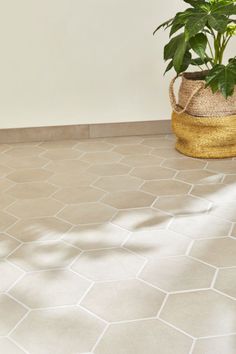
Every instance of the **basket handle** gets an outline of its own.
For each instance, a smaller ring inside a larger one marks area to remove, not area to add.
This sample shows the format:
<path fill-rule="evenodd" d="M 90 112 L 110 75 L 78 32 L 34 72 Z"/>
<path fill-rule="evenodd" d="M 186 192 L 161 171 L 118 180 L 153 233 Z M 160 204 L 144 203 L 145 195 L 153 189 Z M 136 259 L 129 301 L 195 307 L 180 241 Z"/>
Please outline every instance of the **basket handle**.
<path fill-rule="evenodd" d="M 201 89 L 205 87 L 205 84 L 203 83 L 200 84 L 192 93 L 187 102 L 185 107 L 182 110 L 181 108 L 177 103 L 174 91 L 174 87 L 175 81 L 176 81 L 179 76 L 181 76 L 183 75 L 180 75 L 178 76 L 177 76 L 173 79 L 172 79 L 170 84 L 169 91 L 170 100 L 172 108 L 175 113 L 180 114 L 185 113 L 189 106 L 192 100 Z"/>

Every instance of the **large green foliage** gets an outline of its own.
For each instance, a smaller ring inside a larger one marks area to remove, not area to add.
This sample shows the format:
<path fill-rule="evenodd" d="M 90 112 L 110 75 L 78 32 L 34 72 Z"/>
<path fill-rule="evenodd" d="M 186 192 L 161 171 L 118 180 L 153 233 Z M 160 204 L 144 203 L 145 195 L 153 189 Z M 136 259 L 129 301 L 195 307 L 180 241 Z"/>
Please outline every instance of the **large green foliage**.
<path fill-rule="evenodd" d="M 182 0 L 191 6 L 184 11 L 177 13 L 175 17 L 162 24 L 155 30 L 154 35 L 160 28 L 169 29 L 170 33 L 170 40 L 164 49 L 164 60 L 169 62 L 166 69 L 166 72 L 174 68 L 178 75 L 187 70 L 190 65 L 198 66 L 202 70 L 205 65 L 209 72 L 206 78 L 206 84 L 211 87 L 213 92 L 220 91 L 226 98 L 233 94 L 236 83 L 236 58 L 230 59 L 228 63 L 224 63 L 224 56 L 226 48 L 230 40 L 236 33 L 236 0 Z"/>

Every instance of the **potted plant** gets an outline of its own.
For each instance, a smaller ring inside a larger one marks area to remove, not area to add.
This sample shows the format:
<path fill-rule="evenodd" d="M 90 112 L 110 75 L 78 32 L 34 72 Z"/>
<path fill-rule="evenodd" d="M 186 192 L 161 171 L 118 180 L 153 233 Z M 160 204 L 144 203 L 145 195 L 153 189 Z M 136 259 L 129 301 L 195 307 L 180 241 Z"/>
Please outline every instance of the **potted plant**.
<path fill-rule="evenodd" d="M 170 33 L 170 40 L 164 49 L 164 60 L 168 62 L 165 73 L 173 68 L 177 75 L 172 81 L 170 87 L 170 98 L 173 109 L 172 122 L 173 129 L 178 139 L 176 146 L 177 150 L 189 156 L 208 158 L 218 158 L 236 156 L 236 57 L 230 58 L 226 63 L 225 52 L 230 41 L 236 34 L 236 0 L 182 0 L 191 6 L 184 11 L 177 13 L 175 17 L 162 24 L 155 30 L 154 34 L 161 28 L 168 29 Z M 181 76 L 182 81 L 179 91 L 179 99 L 177 104 L 173 88 L 175 80 Z M 198 68 L 198 72 L 187 72 L 189 67 Z"/>

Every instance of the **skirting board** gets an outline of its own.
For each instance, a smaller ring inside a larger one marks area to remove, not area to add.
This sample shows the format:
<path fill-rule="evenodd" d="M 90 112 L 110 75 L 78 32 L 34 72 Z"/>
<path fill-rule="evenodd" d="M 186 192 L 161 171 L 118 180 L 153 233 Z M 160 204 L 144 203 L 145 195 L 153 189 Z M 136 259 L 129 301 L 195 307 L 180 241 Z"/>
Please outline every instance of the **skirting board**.
<path fill-rule="evenodd" d="M 0 143 L 16 143 L 44 141 L 51 141 L 75 139 L 83 139 L 125 136 L 163 134 L 167 134 L 171 133 L 171 120 L 159 120 L 157 121 L 129 122 L 119 123 L 109 123 L 99 124 L 81 125 L 59 126 L 44 127 L 22 128 L 0 129 Z"/>

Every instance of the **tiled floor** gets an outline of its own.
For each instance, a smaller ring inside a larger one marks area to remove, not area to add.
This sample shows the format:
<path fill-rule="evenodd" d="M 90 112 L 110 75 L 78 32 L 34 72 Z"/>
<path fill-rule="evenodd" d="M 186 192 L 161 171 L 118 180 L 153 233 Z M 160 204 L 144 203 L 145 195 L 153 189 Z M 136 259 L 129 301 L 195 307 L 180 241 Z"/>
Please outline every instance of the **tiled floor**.
<path fill-rule="evenodd" d="M 166 136 L 132 137 L 30 144 L 0 145 L 0 353 L 5 354 L 229 354 L 236 354 L 236 159 L 212 161 L 187 158 L 174 151 L 174 137 Z"/>

